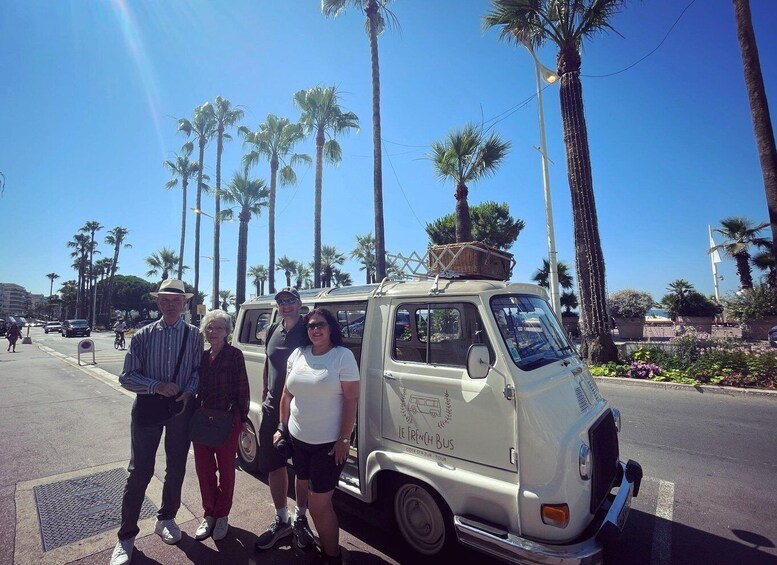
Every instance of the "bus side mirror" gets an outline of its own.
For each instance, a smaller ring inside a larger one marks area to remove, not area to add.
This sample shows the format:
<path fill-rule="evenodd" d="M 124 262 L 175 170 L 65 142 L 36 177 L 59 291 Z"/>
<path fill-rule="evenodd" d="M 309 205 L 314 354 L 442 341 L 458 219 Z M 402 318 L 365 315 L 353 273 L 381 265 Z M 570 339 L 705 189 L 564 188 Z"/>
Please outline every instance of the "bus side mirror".
<path fill-rule="evenodd" d="M 481 379 L 486 377 L 490 369 L 488 347 L 484 344 L 474 344 L 469 347 L 467 354 L 467 372 L 469 377 L 473 379 Z"/>

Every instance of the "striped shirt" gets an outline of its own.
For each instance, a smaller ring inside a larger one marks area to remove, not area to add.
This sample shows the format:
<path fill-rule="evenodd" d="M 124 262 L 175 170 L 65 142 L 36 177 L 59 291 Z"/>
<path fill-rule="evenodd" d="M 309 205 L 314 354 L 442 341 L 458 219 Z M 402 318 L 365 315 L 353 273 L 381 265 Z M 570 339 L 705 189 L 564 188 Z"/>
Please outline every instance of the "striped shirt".
<path fill-rule="evenodd" d="M 140 329 L 131 339 L 129 351 L 126 355 L 122 372 L 118 382 L 126 389 L 139 394 L 154 394 L 160 384 L 173 381 L 173 376 L 181 348 L 186 323 L 182 318 L 170 326 L 161 319 Z M 193 396 L 197 392 L 199 381 L 198 370 L 204 347 L 202 335 L 195 326 L 190 326 L 189 334 L 176 381 L 182 392 L 190 392 Z"/>

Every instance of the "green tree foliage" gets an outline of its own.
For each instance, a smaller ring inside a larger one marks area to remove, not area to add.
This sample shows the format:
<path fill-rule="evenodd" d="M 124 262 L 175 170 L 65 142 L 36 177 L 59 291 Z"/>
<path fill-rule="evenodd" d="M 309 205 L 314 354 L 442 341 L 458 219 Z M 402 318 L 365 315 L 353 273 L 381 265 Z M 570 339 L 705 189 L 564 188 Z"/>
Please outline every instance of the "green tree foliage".
<path fill-rule="evenodd" d="M 525 225 L 523 220 L 513 218 L 509 212 L 509 206 L 505 203 L 500 204 L 492 201 L 487 201 L 480 204 L 471 206 L 469 212 L 472 223 L 471 231 L 473 240 L 480 241 L 492 247 L 506 251 L 514 244 Z M 426 224 L 425 229 L 431 244 L 438 245 L 456 243 L 456 216 L 452 213 Z"/>

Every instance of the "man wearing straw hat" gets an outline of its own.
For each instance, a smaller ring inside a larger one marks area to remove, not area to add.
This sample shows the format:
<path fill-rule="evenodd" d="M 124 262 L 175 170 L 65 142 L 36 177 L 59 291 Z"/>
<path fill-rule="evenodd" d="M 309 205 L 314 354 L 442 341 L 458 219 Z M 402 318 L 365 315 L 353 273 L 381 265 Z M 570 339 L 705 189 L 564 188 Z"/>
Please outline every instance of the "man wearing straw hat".
<path fill-rule="evenodd" d="M 135 538 L 139 532 L 138 522 L 146 489 L 154 473 L 155 460 L 163 429 L 165 433 L 166 470 L 163 486 L 161 507 L 157 513 L 155 531 L 165 543 L 174 544 L 181 540 L 181 532 L 175 520 L 181 501 L 181 493 L 189 447 L 188 424 L 194 406 L 189 400 L 196 394 L 198 384 L 198 369 L 203 349 L 203 339 L 197 328 L 186 323 L 181 317 L 187 302 L 193 295 L 185 291 L 184 282 L 168 278 L 162 282 L 158 292 L 151 292 L 162 315 L 159 320 L 140 329 L 132 338 L 119 381 L 123 387 L 137 394 L 131 413 L 131 455 L 128 468 L 129 474 L 122 499 L 122 518 L 116 545 L 110 561 L 111 565 L 122 565 L 131 561 Z"/>

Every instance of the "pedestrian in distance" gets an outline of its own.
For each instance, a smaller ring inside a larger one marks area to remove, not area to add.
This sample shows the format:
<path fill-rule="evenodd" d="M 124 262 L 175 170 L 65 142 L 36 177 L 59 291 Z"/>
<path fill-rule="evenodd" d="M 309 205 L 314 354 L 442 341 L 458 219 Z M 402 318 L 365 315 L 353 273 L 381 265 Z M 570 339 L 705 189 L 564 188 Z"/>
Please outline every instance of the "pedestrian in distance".
<path fill-rule="evenodd" d="M 6 336 L 9 343 L 7 351 L 15 353 L 15 349 L 17 340 L 22 336 L 21 330 L 14 321 L 10 326 L 7 331 L 7 335 Z"/>
<path fill-rule="evenodd" d="M 155 532 L 166 544 L 174 544 L 181 540 L 181 532 L 174 519 L 179 508 L 189 446 L 188 424 L 194 407 L 193 398 L 198 388 L 198 370 L 204 347 L 202 337 L 197 328 L 186 323 L 181 317 L 188 300 L 194 295 L 185 291 L 184 282 L 167 278 L 161 284 L 158 292 L 151 293 L 162 315 L 160 319 L 138 330 L 131 342 L 119 380 L 121 386 L 137 394 L 131 413 L 131 450 L 128 468 L 129 473 L 123 494 L 121 524 L 117 534 L 118 540 L 110 561 L 111 565 L 122 565 L 131 561 L 135 538 L 139 532 L 138 522 L 145 493 L 153 474 L 157 450 L 164 430 L 165 436 L 164 447 L 166 458 L 166 468 L 163 486 L 161 507 L 157 513 Z M 161 405 L 169 412 L 163 420 L 150 422 L 147 408 Z"/>
<path fill-rule="evenodd" d="M 292 464 L 299 484 L 307 486 L 309 509 L 321 546 L 321 558 L 325 564 L 341 564 L 342 558 L 339 543 L 339 524 L 332 502 L 333 493 L 349 454 L 351 436 L 356 420 L 359 391 L 359 370 L 353 353 L 344 346 L 339 324 L 331 312 L 323 308 L 316 308 L 309 312 L 304 321 L 311 345 L 299 348 L 289 357 L 286 383 L 280 404 L 280 423 L 273 441 L 292 440 Z"/>
<path fill-rule="evenodd" d="M 115 338 L 117 343 L 121 343 L 123 349 L 125 341 L 125 333 L 127 326 L 124 320 L 119 320 L 113 325 L 113 330 L 115 333 Z"/>
<path fill-rule="evenodd" d="M 280 290 L 275 296 L 276 303 L 281 321 L 270 326 L 266 333 L 266 358 L 263 375 L 262 408 L 262 418 L 259 430 L 259 469 L 266 474 L 276 512 L 273 522 L 259 537 L 255 545 L 256 550 L 270 549 L 280 539 L 293 535 L 295 544 L 302 549 L 313 544 L 314 540 L 307 521 L 308 494 L 306 482 L 295 481 L 296 505 L 294 520 L 290 519 L 287 500 L 288 486 L 287 457 L 274 446 L 274 435 L 280 421 L 280 402 L 286 380 L 287 362 L 294 349 L 309 343 L 307 333 L 300 311 L 302 306 L 299 293 L 295 288 L 287 287 Z"/>
<path fill-rule="evenodd" d="M 201 319 L 200 330 L 210 345 L 210 349 L 203 354 L 199 369 L 199 386 L 194 406 L 223 410 L 231 410 L 233 414 L 231 433 L 223 444 L 216 446 L 194 443 L 195 466 L 200 487 L 204 517 L 195 534 L 195 539 L 202 540 L 210 536 L 216 541 L 223 539 L 228 531 L 228 516 L 232 506 L 235 481 L 235 462 L 238 440 L 243 424 L 247 422 L 250 402 L 248 378 L 244 358 L 241 351 L 227 343 L 227 339 L 233 328 L 232 318 L 224 310 L 212 310 Z"/>

